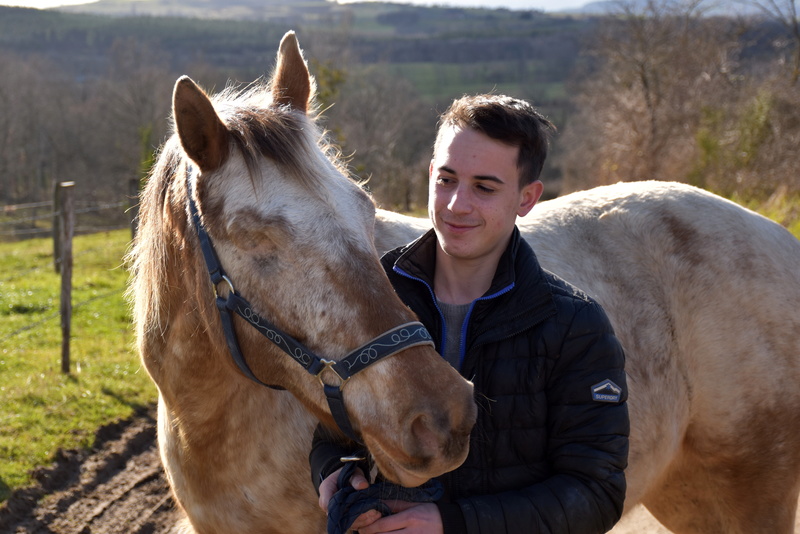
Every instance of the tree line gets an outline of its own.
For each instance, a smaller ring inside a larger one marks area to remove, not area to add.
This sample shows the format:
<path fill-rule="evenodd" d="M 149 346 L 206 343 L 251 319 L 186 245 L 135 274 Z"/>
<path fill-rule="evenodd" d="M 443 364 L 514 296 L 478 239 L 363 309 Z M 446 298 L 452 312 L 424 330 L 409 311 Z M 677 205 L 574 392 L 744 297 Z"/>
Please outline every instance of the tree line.
<path fill-rule="evenodd" d="M 538 45 L 507 33 L 492 44 L 495 55 L 518 54 L 526 77 L 497 87 L 542 105 L 560 127 L 544 177 L 551 195 L 623 180 L 655 179 L 688 182 L 728 195 L 768 197 L 778 191 L 800 193 L 800 179 L 793 162 L 800 135 L 800 91 L 798 81 L 798 39 L 795 0 L 741 0 L 763 8 L 760 16 L 745 18 L 708 17 L 704 12 L 706 0 L 620 2 L 617 14 L 585 20 L 556 21 L 568 36 L 545 32 L 539 17 L 509 16 L 518 32 L 535 34 Z M 155 148 L 166 138 L 172 85 L 179 75 L 187 73 L 209 90 L 219 90 L 230 80 L 247 82 L 270 70 L 282 27 L 250 24 L 247 31 L 263 30 L 260 47 L 217 47 L 213 60 L 191 31 L 193 46 L 164 45 L 160 39 L 137 38 L 135 32 L 122 32 L 108 43 L 101 60 L 73 54 L 70 62 L 92 61 L 92 68 L 76 69 L 37 41 L 28 41 L 27 50 L 1 44 L 0 56 L 0 205 L 49 199 L 54 181 L 74 180 L 80 197 L 101 201 L 118 200 L 129 194 L 129 180 L 146 178 Z M 405 210 L 419 209 L 425 205 L 426 176 L 437 115 L 459 93 L 431 98 L 409 79 L 394 77 L 390 65 L 397 64 L 399 51 L 416 60 L 426 53 L 432 63 L 437 59 L 436 38 L 422 44 L 396 37 L 381 54 L 380 39 L 370 40 L 353 25 L 324 31 L 299 29 L 299 36 L 319 85 L 321 120 L 359 178 L 369 178 L 367 185 L 383 207 Z M 485 44 L 482 38 L 440 37 L 442 53 L 470 73 L 469 47 Z M 533 80 L 538 72 L 564 87 L 562 95 L 545 98 Z M 464 85 L 464 92 L 493 89 L 491 79 Z M 387 23 L 399 25 L 414 17 L 389 17 Z M 223 32 L 219 31 L 209 39 L 223 41 Z M 492 48 L 485 45 L 480 54 L 487 55 Z"/>
<path fill-rule="evenodd" d="M 764 199 L 776 194 L 800 194 L 800 177 L 792 154 L 800 144 L 800 85 L 798 81 L 798 52 L 800 43 L 795 0 L 754 0 L 748 3 L 760 9 L 760 16 L 748 19 L 702 17 L 706 2 L 695 0 L 673 3 L 649 1 L 638 10 L 623 2 L 619 16 L 608 19 L 598 31 L 594 47 L 587 52 L 595 59 L 592 70 L 579 75 L 574 89 L 576 110 L 564 132 L 562 162 L 566 190 L 573 190 L 608 183 L 643 179 L 672 180 L 691 183 L 730 197 Z"/>

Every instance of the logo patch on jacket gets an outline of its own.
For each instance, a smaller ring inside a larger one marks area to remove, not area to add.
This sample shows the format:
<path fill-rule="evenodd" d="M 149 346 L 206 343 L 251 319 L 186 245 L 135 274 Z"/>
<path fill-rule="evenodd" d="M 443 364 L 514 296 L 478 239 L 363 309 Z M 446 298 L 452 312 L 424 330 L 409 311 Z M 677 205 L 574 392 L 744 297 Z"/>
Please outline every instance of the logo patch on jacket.
<path fill-rule="evenodd" d="M 618 403 L 620 402 L 622 395 L 622 389 L 609 379 L 607 379 L 591 387 L 592 399 L 597 402 Z"/>

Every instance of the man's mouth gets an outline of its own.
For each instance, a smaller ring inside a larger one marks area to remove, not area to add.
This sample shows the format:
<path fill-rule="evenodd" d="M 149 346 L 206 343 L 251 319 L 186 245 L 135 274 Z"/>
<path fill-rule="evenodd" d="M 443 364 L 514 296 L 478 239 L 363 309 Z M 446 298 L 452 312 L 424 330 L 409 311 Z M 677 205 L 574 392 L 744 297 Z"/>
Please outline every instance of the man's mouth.
<path fill-rule="evenodd" d="M 447 228 L 455 232 L 461 232 L 470 230 L 476 227 L 476 225 L 462 222 L 455 222 L 443 221 Z"/>

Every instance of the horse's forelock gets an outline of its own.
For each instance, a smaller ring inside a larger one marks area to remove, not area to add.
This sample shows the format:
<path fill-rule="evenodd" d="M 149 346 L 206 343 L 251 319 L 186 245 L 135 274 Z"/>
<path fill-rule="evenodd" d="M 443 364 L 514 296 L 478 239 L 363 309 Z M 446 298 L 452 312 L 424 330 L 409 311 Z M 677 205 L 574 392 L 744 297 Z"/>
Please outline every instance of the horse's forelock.
<path fill-rule="evenodd" d="M 252 176 L 256 172 L 258 157 L 265 157 L 275 162 L 296 180 L 312 192 L 319 189 L 323 174 L 317 159 L 320 150 L 340 173 L 347 175 L 347 171 L 340 159 L 340 153 L 328 143 L 316 124 L 315 116 L 298 112 L 287 106 L 275 106 L 272 102 L 272 94 L 267 83 L 260 81 L 241 89 L 228 87 L 214 98 L 215 106 L 221 119 L 231 134 L 233 142 L 241 152 Z"/>

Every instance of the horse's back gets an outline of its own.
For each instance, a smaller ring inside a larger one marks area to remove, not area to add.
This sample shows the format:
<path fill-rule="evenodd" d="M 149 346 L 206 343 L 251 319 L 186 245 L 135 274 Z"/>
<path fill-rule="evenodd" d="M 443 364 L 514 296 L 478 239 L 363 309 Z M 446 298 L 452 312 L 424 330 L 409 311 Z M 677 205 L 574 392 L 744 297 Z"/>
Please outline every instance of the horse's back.
<path fill-rule="evenodd" d="M 637 182 L 599 188 L 541 204 L 532 216 L 519 222 L 523 233 L 534 248 L 543 266 L 577 285 L 600 301 L 622 336 L 628 337 L 628 350 L 653 350 L 652 339 L 642 338 L 641 333 L 654 329 L 653 318 L 668 341 L 670 350 L 693 354 L 719 352 L 722 347 L 729 347 L 725 367 L 740 358 L 743 364 L 787 369 L 784 376 L 767 379 L 766 373 L 756 373 L 773 386 L 800 372 L 800 321 L 794 309 L 800 300 L 800 242 L 779 225 L 751 211 L 702 190 L 681 184 L 656 182 Z M 725 370 L 705 367 L 707 362 L 686 358 L 693 372 Z M 736 380 L 752 384 L 755 378 L 738 372 L 727 381 Z M 737 396 L 753 387 L 737 391 Z"/>
<path fill-rule="evenodd" d="M 755 331 L 783 333 L 771 341 L 783 355 L 796 354 L 800 336 L 800 321 L 793 312 L 800 295 L 800 242 L 781 226 L 734 203 L 696 188 L 680 184 L 656 182 L 634 182 L 599 188 L 542 203 L 532 215 L 520 221 L 520 228 L 535 250 L 543 266 L 572 282 L 598 299 L 623 331 L 637 324 L 636 332 L 648 328 L 651 316 L 630 316 L 630 311 L 654 305 L 667 314 L 673 330 L 681 324 L 680 332 L 698 334 L 697 342 L 729 344 L 731 325 L 741 323 L 750 335 Z M 707 338 L 714 331 L 718 339 Z"/>
<path fill-rule="evenodd" d="M 574 283 L 596 298 L 606 310 L 626 350 L 630 392 L 631 448 L 628 476 L 630 504 L 643 499 L 656 515 L 679 531 L 741 531 L 743 524 L 762 532 L 785 532 L 783 525 L 793 523 L 800 473 L 800 332 L 800 321 L 794 309 L 800 300 L 800 242 L 779 225 L 733 203 L 688 185 L 645 182 L 603 187 L 543 203 L 519 225 L 545 267 Z M 772 508 L 775 523 L 765 522 L 760 510 Z"/>
<path fill-rule="evenodd" d="M 375 234 L 374 236 L 376 248 L 380 254 L 399 246 L 409 243 L 420 236 L 431 227 L 429 219 L 425 218 L 419 218 L 401 214 L 381 209 L 378 209 L 376 213 L 375 226 Z"/>

